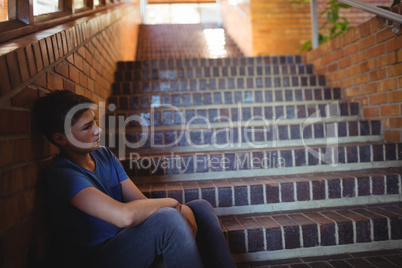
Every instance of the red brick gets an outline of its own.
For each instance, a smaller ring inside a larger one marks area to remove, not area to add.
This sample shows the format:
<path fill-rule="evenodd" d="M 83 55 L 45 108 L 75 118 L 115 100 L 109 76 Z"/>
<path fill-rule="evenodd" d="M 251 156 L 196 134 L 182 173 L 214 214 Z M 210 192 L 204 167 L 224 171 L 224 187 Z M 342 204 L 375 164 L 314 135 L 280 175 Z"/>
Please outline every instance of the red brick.
<path fill-rule="evenodd" d="M 370 48 L 369 48 L 367 52 L 368 56 L 368 58 L 371 58 L 384 54 L 386 50 L 385 48 L 385 44 L 381 44 L 374 47 Z"/>
<path fill-rule="evenodd" d="M 359 50 L 359 46 L 356 42 L 355 44 L 352 44 L 346 47 L 345 46 L 344 52 L 345 50 L 345 56 L 347 56 L 351 55 L 355 53 Z"/>
<path fill-rule="evenodd" d="M 350 67 L 345 70 L 345 73 L 346 77 L 352 76 L 357 74 L 360 73 L 360 69 L 358 65 L 354 65 Z"/>
<path fill-rule="evenodd" d="M 64 61 L 62 62 L 61 62 L 55 66 L 55 72 L 67 78 L 69 77 L 69 70 L 68 63 Z"/>
<path fill-rule="evenodd" d="M 391 103 L 402 102 L 402 88 L 397 89 L 399 90 L 395 90 L 388 93 L 389 97 L 389 102 Z"/>
<path fill-rule="evenodd" d="M 393 78 L 389 79 L 383 80 L 379 82 L 379 90 L 382 91 L 386 91 L 395 89 L 399 86 L 397 86 L 398 82 L 396 78 Z"/>
<path fill-rule="evenodd" d="M 49 58 L 49 62 L 50 64 L 54 62 L 55 60 L 55 58 L 53 48 L 51 37 L 49 37 L 45 39 L 46 41 L 47 49 Z"/>
<path fill-rule="evenodd" d="M 0 198 L 4 198 L 10 196 L 23 190 L 25 185 L 24 181 L 25 179 L 23 169 L 20 167 L 12 169 L 8 170 L 7 170 L 1 173 L 0 180 Z"/>
<path fill-rule="evenodd" d="M 1 120 L 0 129 L 0 135 L 7 135 L 28 134 L 29 132 L 29 116 L 28 112 L 8 109 L 0 109 L 0 116 Z"/>
<path fill-rule="evenodd" d="M 353 85 L 353 79 L 351 78 L 347 78 L 349 79 L 345 79 L 340 82 L 340 84 L 341 88 L 345 88 L 349 87 Z"/>
<path fill-rule="evenodd" d="M 41 205 L 37 202 L 40 195 L 41 194 L 37 193 L 37 189 L 34 189 L 36 188 L 25 191 L 20 196 L 19 200 L 20 204 L 20 215 L 23 219 L 24 218 L 28 216 L 34 212 L 35 207 L 39 207 Z"/>
<path fill-rule="evenodd" d="M 44 88 L 46 88 L 47 84 L 47 73 L 45 73 L 43 74 L 35 80 L 34 84 L 35 84 Z"/>
<path fill-rule="evenodd" d="M 36 67 L 37 71 L 41 71 L 43 68 L 43 63 L 41 51 L 39 44 L 39 42 L 37 42 L 33 44 L 33 50 L 35 58 Z"/>
<path fill-rule="evenodd" d="M 362 106 L 367 106 L 369 102 L 368 101 L 368 97 L 364 96 L 363 97 L 362 96 L 353 98 L 352 99 L 351 101 L 354 102 L 358 102 L 362 104 Z"/>
<path fill-rule="evenodd" d="M 388 103 L 388 100 L 387 93 L 380 93 L 372 95 L 370 97 L 370 103 L 371 105 L 378 104 L 383 104 Z"/>
<path fill-rule="evenodd" d="M 401 105 L 395 104 L 391 105 L 384 105 L 380 107 L 380 112 L 381 116 L 390 116 L 401 115 L 400 106 Z"/>
<path fill-rule="evenodd" d="M 390 122 L 390 127 L 393 128 L 402 128 L 402 117 L 391 117 L 393 118 L 389 118 Z"/>
<path fill-rule="evenodd" d="M 376 33 L 376 42 L 379 43 L 387 40 L 395 36 L 395 35 L 392 31 L 392 30 L 388 28 L 384 28 L 384 29 Z"/>
<path fill-rule="evenodd" d="M 83 73 L 81 72 L 79 73 L 80 85 L 82 85 L 82 86 L 87 88 L 88 86 L 88 79 L 86 75 Z"/>
<path fill-rule="evenodd" d="M 4 232 L 8 230 L 13 226 L 15 226 L 18 222 L 20 218 L 19 215 L 19 207 L 18 198 L 14 197 L 7 200 L 1 203 L 0 204 L 0 214 L 3 215 L 7 215 L 7 217 L 3 217 L 3 218 L 0 222 L 0 232 L 1 234 L 6 233 Z"/>
<path fill-rule="evenodd" d="M 387 52 L 394 51 L 398 50 L 398 49 L 402 48 L 402 35 L 400 35 L 396 37 L 395 38 L 390 40 L 386 42 Z"/>
<path fill-rule="evenodd" d="M 365 50 L 361 51 L 353 55 L 352 56 L 352 63 L 354 64 L 359 63 L 366 60 L 367 58 L 367 51 L 363 51 Z"/>
<path fill-rule="evenodd" d="M 79 83 L 79 73 L 78 69 L 74 66 L 73 65 L 69 65 L 69 78 L 74 81 L 74 82 Z"/>
<path fill-rule="evenodd" d="M 396 52 L 391 52 L 391 53 L 384 55 L 380 56 L 378 59 L 378 63 L 379 67 L 387 66 L 393 64 L 397 62 L 397 56 Z"/>
<path fill-rule="evenodd" d="M 396 130 L 384 130 L 384 138 L 386 141 L 390 141 L 399 142 L 401 141 L 402 131 Z"/>
<path fill-rule="evenodd" d="M 354 84 L 357 85 L 365 83 L 368 81 L 368 75 L 366 74 L 360 74 L 362 75 L 358 75 L 353 78 Z"/>
<path fill-rule="evenodd" d="M 75 53 L 74 56 L 74 64 L 79 70 L 83 71 L 84 67 L 83 69 L 83 61 L 82 57 L 77 54 L 79 53 Z"/>
<path fill-rule="evenodd" d="M 366 38 L 360 39 L 359 44 L 360 50 L 364 50 L 365 49 L 373 46 L 374 44 L 375 46 L 375 37 L 376 36 L 372 35 L 367 37 Z"/>
<path fill-rule="evenodd" d="M 334 64 L 331 64 L 328 66 L 326 72 L 327 70 L 327 74 L 329 72 L 333 72 L 337 70 L 338 68 L 338 64 L 336 63 L 332 63 Z"/>
<path fill-rule="evenodd" d="M 63 81 L 61 77 L 51 72 L 49 72 L 48 75 L 47 88 L 51 90 L 58 90 L 63 89 Z"/>
<path fill-rule="evenodd" d="M 339 66 L 340 68 L 344 68 L 350 66 L 351 64 L 351 57 L 348 57 L 339 61 Z"/>
<path fill-rule="evenodd" d="M 66 31 L 63 31 L 61 34 L 62 43 L 63 51 L 63 55 L 67 55 L 68 51 L 69 51 L 68 48 L 67 42 Z"/>
<path fill-rule="evenodd" d="M 339 50 L 337 51 L 332 53 L 332 58 L 331 56 L 332 61 L 338 60 L 339 59 L 343 57 L 344 56 L 344 52 L 343 50 Z"/>
<path fill-rule="evenodd" d="M 25 47 L 27 59 L 27 63 L 30 75 L 30 76 L 34 76 L 37 72 L 35 59 L 33 50 L 31 45 L 29 45 Z"/>
<path fill-rule="evenodd" d="M 0 59 L 0 81 L 1 79 L 0 87 L 0 91 L 1 95 L 5 95 L 11 91 L 11 82 L 10 82 L 8 70 L 6 61 L 5 56 L 1 56 Z"/>
<path fill-rule="evenodd" d="M 390 66 L 387 68 L 388 72 L 388 77 L 399 76 L 401 76 L 402 74 L 402 62 L 399 63 L 391 66 Z"/>
<path fill-rule="evenodd" d="M 360 71 L 362 72 L 366 72 L 370 70 L 372 70 L 376 68 L 376 60 L 374 59 L 370 60 L 364 62 L 360 64 Z"/>
<path fill-rule="evenodd" d="M 16 51 L 19 65 L 21 75 L 22 79 L 23 82 L 27 81 L 30 77 L 30 73 L 29 72 L 27 59 L 24 48 L 21 48 Z"/>
<path fill-rule="evenodd" d="M 58 60 L 60 57 L 57 41 L 57 37 L 58 36 L 55 35 L 51 36 L 52 45 L 55 59 L 56 60 Z"/>
<path fill-rule="evenodd" d="M 379 115 L 379 108 L 377 107 L 363 107 L 363 116 L 366 117 L 378 117 Z"/>
<path fill-rule="evenodd" d="M 343 94 L 346 98 L 351 97 L 360 96 L 361 94 L 360 87 L 355 87 L 353 88 L 347 88 L 343 90 Z"/>
<path fill-rule="evenodd" d="M 36 89 L 29 86 L 23 89 L 11 98 L 11 102 L 13 106 L 25 107 L 29 107 L 29 108 L 33 107 L 35 101 L 38 97 L 38 93 Z"/>
<path fill-rule="evenodd" d="M 375 81 L 386 78 L 387 76 L 386 70 L 384 67 L 383 69 L 379 69 L 371 72 L 369 72 L 369 81 Z"/>
<path fill-rule="evenodd" d="M 377 83 L 372 83 L 370 84 L 362 85 L 362 94 L 369 94 L 377 92 Z"/>
<path fill-rule="evenodd" d="M 33 239 L 34 233 L 34 223 L 33 218 L 27 220 L 22 222 L 10 231 L 6 236 L 6 256 L 9 258 L 20 255 L 20 252 L 28 248 Z"/>
<path fill-rule="evenodd" d="M 18 87 L 22 82 L 20 71 L 18 64 L 18 61 L 17 56 L 15 52 L 11 52 L 6 55 L 6 59 L 8 68 L 9 76 L 10 76 L 11 86 L 14 88 Z"/>
<path fill-rule="evenodd" d="M 43 63 L 43 64 L 45 68 L 50 65 L 49 61 L 48 50 L 47 51 L 46 41 L 47 40 L 43 39 L 39 41 L 41 54 L 42 55 Z"/>

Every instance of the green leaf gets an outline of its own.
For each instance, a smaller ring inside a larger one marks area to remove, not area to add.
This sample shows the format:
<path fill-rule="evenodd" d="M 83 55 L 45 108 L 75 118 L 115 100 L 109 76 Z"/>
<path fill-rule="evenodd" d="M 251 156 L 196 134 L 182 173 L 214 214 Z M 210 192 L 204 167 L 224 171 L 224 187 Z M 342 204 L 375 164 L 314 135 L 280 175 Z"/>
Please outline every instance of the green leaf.
<path fill-rule="evenodd" d="M 393 7 L 400 4 L 401 2 L 401 0 L 394 0 L 391 6 L 392 7 Z"/>

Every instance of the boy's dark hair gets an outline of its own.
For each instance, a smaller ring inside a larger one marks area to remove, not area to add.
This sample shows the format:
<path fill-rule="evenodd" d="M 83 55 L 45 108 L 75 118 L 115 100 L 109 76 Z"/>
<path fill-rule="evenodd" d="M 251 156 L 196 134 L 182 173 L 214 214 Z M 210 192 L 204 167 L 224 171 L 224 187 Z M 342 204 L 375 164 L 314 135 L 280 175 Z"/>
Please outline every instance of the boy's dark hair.
<path fill-rule="evenodd" d="M 43 133 L 49 141 L 56 145 L 57 145 L 51 136 L 56 132 L 65 133 L 64 126 L 65 121 L 67 113 L 73 108 L 77 105 L 87 103 L 93 104 L 94 102 L 88 98 L 84 96 L 75 94 L 70 91 L 66 90 L 56 90 L 38 99 L 35 103 L 33 110 L 34 120 L 39 131 Z M 87 109 L 81 109 L 75 113 L 72 119 L 72 125 L 74 125 L 79 118 Z"/>

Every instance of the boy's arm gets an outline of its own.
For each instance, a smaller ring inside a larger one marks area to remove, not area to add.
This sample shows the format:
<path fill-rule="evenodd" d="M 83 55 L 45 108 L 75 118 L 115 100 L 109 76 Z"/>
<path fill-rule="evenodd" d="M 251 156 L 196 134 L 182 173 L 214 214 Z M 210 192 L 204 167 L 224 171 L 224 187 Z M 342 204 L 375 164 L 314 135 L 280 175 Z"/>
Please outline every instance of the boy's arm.
<path fill-rule="evenodd" d="M 129 178 L 120 183 L 120 184 L 122 192 L 123 201 L 126 202 L 128 202 L 140 199 L 147 199 L 147 198 L 138 188 L 131 180 L 130 178 Z"/>
<path fill-rule="evenodd" d="M 115 225 L 121 228 L 131 226 L 135 226 L 140 224 L 156 211 L 164 207 L 170 207 L 179 209 L 179 203 L 175 200 L 170 198 L 150 199 L 141 199 L 125 203 L 119 202 L 93 187 L 87 187 L 82 190 L 73 197 L 71 204 L 77 208 L 90 215 Z"/>

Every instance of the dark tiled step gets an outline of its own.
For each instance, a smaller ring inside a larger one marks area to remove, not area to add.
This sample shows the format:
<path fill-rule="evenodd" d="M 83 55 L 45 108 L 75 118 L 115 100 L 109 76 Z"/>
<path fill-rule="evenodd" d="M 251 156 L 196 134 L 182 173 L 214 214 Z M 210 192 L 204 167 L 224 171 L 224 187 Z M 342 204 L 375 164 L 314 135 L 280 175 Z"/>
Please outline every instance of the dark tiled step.
<path fill-rule="evenodd" d="M 298 205 L 304 208 L 335 206 L 336 202 L 351 205 L 357 202 L 368 204 L 373 202 L 377 203 L 379 199 L 389 196 L 398 202 L 398 195 L 402 194 L 400 189 L 402 169 L 394 168 L 384 169 L 364 170 L 341 172 L 334 172 L 280 176 L 267 176 L 252 178 L 224 179 L 224 180 L 185 182 L 159 183 L 141 183 L 137 185 L 144 194 L 151 198 L 158 198 L 171 197 L 183 203 L 198 199 L 204 199 L 210 202 L 213 207 L 217 208 L 218 214 L 241 214 L 241 211 L 280 211 L 295 209 Z M 258 206 L 253 209 L 248 208 L 251 206 Z"/>
<path fill-rule="evenodd" d="M 317 122 L 305 125 L 301 124 L 269 124 L 265 124 L 261 121 L 261 125 L 245 127 L 227 126 L 220 126 L 197 129 L 166 129 L 162 131 L 155 129 L 150 133 L 141 132 L 141 129 L 126 129 L 125 140 L 131 144 L 137 143 L 143 139 L 145 143 L 137 148 L 137 152 L 144 150 L 154 149 L 160 152 L 178 151 L 213 150 L 221 151 L 225 144 L 227 148 L 242 145 L 242 148 L 264 148 L 293 146 L 298 145 L 318 143 L 326 143 L 330 139 L 337 139 L 339 143 L 343 143 L 354 138 L 354 142 L 363 142 L 364 139 L 370 140 L 369 136 L 375 136 L 376 141 L 382 140 L 381 131 L 381 121 Z M 108 141 L 112 139 L 114 134 L 105 134 Z M 119 143 L 120 136 L 114 135 L 115 143 Z"/>
<path fill-rule="evenodd" d="M 248 103 L 299 102 L 328 101 L 330 100 L 335 101 L 341 99 L 341 92 L 340 88 L 316 88 L 314 89 L 297 89 L 275 90 L 268 89 L 264 90 L 244 90 L 240 91 L 232 90 L 226 90 L 202 92 L 189 92 L 185 91 L 164 93 L 127 93 L 123 95 L 116 94 L 108 99 L 108 102 L 116 105 L 118 109 L 139 109 L 143 107 L 157 107 L 165 105 L 172 105 L 177 107 L 184 106 L 217 105 L 225 104 Z"/>
<path fill-rule="evenodd" d="M 115 120 L 117 123 L 116 117 L 125 117 L 122 119 L 130 121 L 126 125 L 133 128 L 142 125 L 149 126 L 153 126 L 190 124 L 221 123 L 245 121 L 274 120 L 314 118 L 325 118 L 355 116 L 359 116 L 360 112 L 359 103 L 336 103 L 304 104 L 293 104 L 291 103 L 284 105 L 273 103 L 252 105 L 248 104 L 226 105 L 221 108 L 215 108 L 215 106 L 211 106 L 195 108 L 186 106 L 178 108 L 173 106 L 163 107 L 142 107 L 138 109 L 127 110 L 121 109 L 115 112 L 109 112 L 107 116 L 108 120 Z M 142 119 L 142 124 L 132 116 L 136 116 Z"/>
<path fill-rule="evenodd" d="M 181 79 L 204 78 L 213 78 L 211 77 L 220 78 L 236 77 L 271 76 L 286 76 L 291 75 L 295 76 L 302 75 L 313 75 L 313 65 L 309 64 L 299 64 L 277 65 L 266 64 L 268 65 L 254 66 L 233 66 L 229 67 L 225 66 L 221 67 L 193 67 L 162 69 L 140 69 L 128 70 L 126 69 L 115 71 L 115 81 L 123 81 L 170 80 Z"/>
<path fill-rule="evenodd" d="M 358 268 L 366 268 L 370 267 L 383 268 L 385 267 L 390 268 L 394 268 L 401 267 L 402 261 L 402 244 L 400 249 L 362 252 L 356 253 L 350 253 L 322 256 L 276 260 L 242 263 L 237 264 L 237 268 L 271 268 L 275 267 L 279 268 Z"/>
<path fill-rule="evenodd" d="M 265 252 L 275 253 L 277 251 L 285 251 L 299 249 L 327 249 L 332 246 L 352 245 L 358 247 L 368 247 L 368 243 L 373 242 L 402 240 L 402 203 L 392 203 L 390 204 L 364 205 L 353 207 L 340 207 L 290 212 L 276 212 L 253 215 L 231 216 L 220 217 L 228 238 L 230 251 L 234 254 Z"/>
<path fill-rule="evenodd" d="M 215 59 L 211 58 L 198 58 L 186 59 L 182 58 L 178 59 L 145 60 L 144 61 L 126 62 L 118 62 L 117 66 L 119 70 L 144 69 L 158 69 L 192 67 L 208 67 L 231 66 L 261 66 L 269 64 L 299 64 L 303 63 L 301 55 L 290 55 L 288 56 L 270 56 L 248 57 L 237 57 L 219 58 Z"/>
<path fill-rule="evenodd" d="M 153 92 L 165 92 L 188 91 L 199 91 L 225 89 L 263 89 L 274 88 L 279 89 L 283 88 L 316 87 L 326 87 L 326 80 L 325 76 L 319 75 L 303 75 L 295 76 L 285 75 L 283 76 L 252 76 L 228 78 L 200 78 L 186 79 L 164 80 L 140 81 L 125 81 L 125 83 L 118 81 L 113 84 L 113 92 L 117 93 L 122 92 L 124 93 L 129 91 L 134 93 Z"/>
<path fill-rule="evenodd" d="M 114 152 L 122 159 L 122 163 L 130 177 L 136 177 L 136 180 L 163 181 L 174 181 L 229 178 L 250 177 L 269 175 L 307 173 L 321 171 L 335 171 L 381 167 L 393 167 L 402 165 L 402 144 L 387 144 L 365 143 L 363 144 L 353 144 L 310 146 L 303 146 L 291 148 L 277 148 L 263 149 L 259 148 L 240 150 L 236 147 L 223 149 L 219 152 L 214 151 L 198 152 L 175 152 L 158 154 L 154 152 L 141 151 L 141 154 L 135 149 L 128 150 L 121 148 Z"/>

